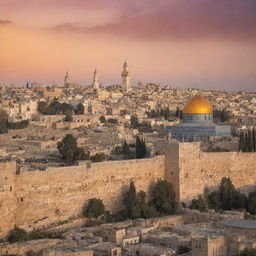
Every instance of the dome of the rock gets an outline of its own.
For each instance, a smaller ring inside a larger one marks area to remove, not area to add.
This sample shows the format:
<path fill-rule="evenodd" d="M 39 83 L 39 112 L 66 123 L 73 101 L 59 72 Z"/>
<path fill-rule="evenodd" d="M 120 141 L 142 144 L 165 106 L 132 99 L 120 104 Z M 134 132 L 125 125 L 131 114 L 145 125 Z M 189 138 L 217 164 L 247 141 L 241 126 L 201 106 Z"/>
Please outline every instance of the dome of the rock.
<path fill-rule="evenodd" d="M 213 109 L 211 103 L 207 99 L 200 95 L 196 95 L 198 96 L 195 96 L 184 106 L 183 111 L 184 114 L 211 114 L 213 113 Z"/>

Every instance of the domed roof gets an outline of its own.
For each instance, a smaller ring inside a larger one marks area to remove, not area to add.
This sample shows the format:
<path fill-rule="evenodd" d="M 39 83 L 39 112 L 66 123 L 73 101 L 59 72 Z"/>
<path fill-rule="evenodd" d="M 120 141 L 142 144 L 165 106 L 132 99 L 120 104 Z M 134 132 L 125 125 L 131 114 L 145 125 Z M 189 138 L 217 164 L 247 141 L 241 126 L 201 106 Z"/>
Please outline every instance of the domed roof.
<path fill-rule="evenodd" d="M 184 106 L 183 111 L 184 114 L 211 114 L 213 113 L 213 109 L 211 103 L 207 99 L 200 95 L 196 95 Z"/>

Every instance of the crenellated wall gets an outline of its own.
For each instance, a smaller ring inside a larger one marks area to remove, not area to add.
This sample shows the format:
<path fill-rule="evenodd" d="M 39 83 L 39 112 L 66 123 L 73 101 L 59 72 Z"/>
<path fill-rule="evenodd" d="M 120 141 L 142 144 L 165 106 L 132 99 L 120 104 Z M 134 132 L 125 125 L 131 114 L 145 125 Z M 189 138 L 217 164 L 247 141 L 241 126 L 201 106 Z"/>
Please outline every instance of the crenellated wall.
<path fill-rule="evenodd" d="M 173 183 L 179 201 L 190 201 L 198 195 L 203 193 L 205 188 L 216 189 L 223 176 L 230 177 L 235 185 L 245 191 L 256 189 L 256 153 L 211 153 L 201 152 L 199 143 L 191 143 L 169 142 L 166 148 L 165 155 L 147 159 L 120 161 L 111 161 L 66 167 L 50 168 L 45 171 L 25 171 L 16 175 L 16 162 L 0 162 L 0 238 L 6 235 L 9 230 L 15 225 L 21 226 L 25 225 L 38 226 L 53 223 L 81 214 L 84 204 L 91 198 L 99 198 L 103 200 L 107 209 L 112 211 L 120 209 L 124 192 L 129 188 L 130 181 L 134 181 L 137 191 L 144 190 L 148 195 L 152 186 L 158 179 L 166 179 Z"/>

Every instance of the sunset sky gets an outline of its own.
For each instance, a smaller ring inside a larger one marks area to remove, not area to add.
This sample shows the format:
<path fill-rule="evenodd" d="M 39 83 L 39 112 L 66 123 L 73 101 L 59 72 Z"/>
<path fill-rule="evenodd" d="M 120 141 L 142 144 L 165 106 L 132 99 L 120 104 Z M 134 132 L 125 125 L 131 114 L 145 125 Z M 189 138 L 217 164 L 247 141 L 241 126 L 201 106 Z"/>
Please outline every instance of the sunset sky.
<path fill-rule="evenodd" d="M 183 88 L 192 87 L 209 89 L 238 90 L 244 90 L 256 91 L 256 0 L 0 0 L 0 83 L 23 85 L 27 80 L 52 85 L 53 81 L 63 85 L 64 73 L 69 70 L 71 80 L 83 85 L 91 85 L 93 70 L 97 67 L 99 74 L 100 82 L 104 85 L 121 83 L 121 72 L 123 61 L 127 59 L 131 74 L 131 85 L 137 85 L 138 81 L 147 82 L 154 82 Z"/>

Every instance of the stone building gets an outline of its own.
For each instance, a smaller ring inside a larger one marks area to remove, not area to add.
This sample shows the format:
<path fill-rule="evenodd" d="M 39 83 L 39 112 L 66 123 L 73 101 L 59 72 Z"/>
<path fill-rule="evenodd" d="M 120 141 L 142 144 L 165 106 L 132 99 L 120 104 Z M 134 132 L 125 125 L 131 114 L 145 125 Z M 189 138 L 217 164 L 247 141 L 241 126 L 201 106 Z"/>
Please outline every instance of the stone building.
<path fill-rule="evenodd" d="M 213 123 L 213 108 L 210 102 L 205 98 L 200 95 L 196 95 L 183 107 L 183 122 L 180 124 L 171 126 L 167 126 L 167 132 L 169 132 L 172 137 L 180 141 L 207 141 L 213 136 L 231 136 L 230 126 L 224 125 L 220 126 Z"/>
<path fill-rule="evenodd" d="M 220 236 L 216 236 L 208 237 L 210 236 L 205 236 L 203 237 L 195 237 L 191 239 L 191 256 L 226 256 L 227 254 L 227 248 L 225 240 L 225 238 Z"/>
<path fill-rule="evenodd" d="M 95 89 L 98 90 L 99 88 L 99 84 L 98 73 L 96 69 L 95 69 L 94 73 L 92 86 L 94 90 Z"/>
<path fill-rule="evenodd" d="M 125 61 L 124 65 L 123 66 L 123 70 L 121 75 L 122 77 L 122 86 L 124 90 L 129 90 L 130 88 L 130 71 L 129 71 L 127 62 Z"/>

